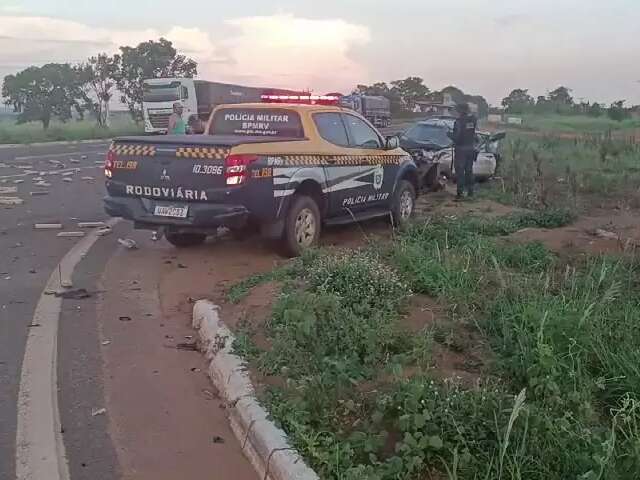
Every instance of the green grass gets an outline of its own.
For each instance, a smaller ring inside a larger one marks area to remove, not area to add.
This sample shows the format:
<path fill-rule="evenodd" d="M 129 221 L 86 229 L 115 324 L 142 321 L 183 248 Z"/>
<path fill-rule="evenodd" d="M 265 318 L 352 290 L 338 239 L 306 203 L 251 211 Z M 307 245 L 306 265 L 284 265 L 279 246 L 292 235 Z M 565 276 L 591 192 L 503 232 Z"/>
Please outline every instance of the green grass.
<path fill-rule="evenodd" d="M 80 121 L 72 120 L 65 123 L 53 121 L 48 129 L 44 130 L 41 123 L 34 122 L 18 125 L 13 120 L 7 119 L 0 120 L 0 144 L 7 144 L 18 143 L 23 144 L 52 141 L 64 141 L 107 138 L 120 135 L 139 134 L 145 132 L 142 125 L 136 126 L 127 114 L 113 114 L 112 123 L 109 129 L 100 128 L 93 120 L 86 120 Z"/>
<path fill-rule="evenodd" d="M 474 218 L 437 218 L 403 232 L 390 247 L 338 253 L 310 252 L 282 277 L 285 285 L 264 331 L 272 347 L 264 351 L 251 344 L 252 332 L 243 332 L 237 346 L 263 374 L 286 378 L 285 387 L 270 387 L 262 398 L 273 416 L 322 479 L 528 479 L 637 480 L 640 469 L 640 263 L 633 257 L 579 259 L 568 265 L 538 243 L 512 244 L 501 237 L 525 227 L 558 227 L 573 219 L 566 211 L 552 210 L 489 220 Z M 444 314 L 455 324 L 477 325 L 494 353 L 488 377 L 475 388 L 466 389 L 453 382 L 442 382 L 429 374 L 430 356 L 438 334 L 429 328 L 415 335 L 404 332 L 399 321 L 410 292 L 428 294 L 447 307 Z M 409 377 L 402 373 L 416 367 L 421 369 Z"/>
<path fill-rule="evenodd" d="M 514 116 L 523 118 L 523 126 L 516 126 L 510 125 L 506 128 L 513 129 L 535 130 L 539 132 L 552 133 L 592 134 L 608 132 L 610 130 L 622 130 L 640 128 L 640 119 L 629 119 L 619 122 L 611 119 L 606 116 L 594 117 L 583 115 L 537 114 L 524 114 Z"/>

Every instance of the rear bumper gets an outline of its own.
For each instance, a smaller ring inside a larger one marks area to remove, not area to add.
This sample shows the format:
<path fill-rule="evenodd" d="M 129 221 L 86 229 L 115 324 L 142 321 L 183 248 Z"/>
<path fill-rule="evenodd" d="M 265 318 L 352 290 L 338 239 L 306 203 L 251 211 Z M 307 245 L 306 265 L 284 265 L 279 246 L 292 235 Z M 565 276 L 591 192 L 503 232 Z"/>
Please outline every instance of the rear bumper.
<path fill-rule="evenodd" d="M 241 205 L 234 205 L 203 203 L 188 203 L 188 215 L 185 219 L 180 218 L 162 217 L 154 215 L 155 205 L 161 203 L 165 204 L 168 202 L 158 202 L 143 198 L 105 196 L 104 201 L 105 212 L 112 217 L 120 217 L 134 222 L 135 228 L 155 230 L 163 226 L 176 231 L 193 232 L 200 232 L 205 233 L 214 231 L 219 227 L 240 228 L 248 222 L 249 214 L 247 208 Z"/>

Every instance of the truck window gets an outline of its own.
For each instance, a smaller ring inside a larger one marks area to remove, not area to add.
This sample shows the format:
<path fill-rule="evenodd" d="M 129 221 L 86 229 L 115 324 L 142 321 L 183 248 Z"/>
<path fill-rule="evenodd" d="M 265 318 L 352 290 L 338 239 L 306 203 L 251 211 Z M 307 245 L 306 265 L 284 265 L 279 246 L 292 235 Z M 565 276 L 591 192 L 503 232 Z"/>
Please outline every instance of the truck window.
<path fill-rule="evenodd" d="M 317 113 L 312 115 L 320 136 L 325 140 L 333 144 L 340 146 L 349 146 L 348 138 L 344 123 L 341 118 L 339 113 L 334 113 L 329 112 L 325 113 Z"/>
<path fill-rule="evenodd" d="M 179 82 L 171 82 L 173 83 L 161 84 L 143 84 L 143 102 L 163 102 L 176 101 L 180 99 Z"/>
<path fill-rule="evenodd" d="M 361 119 L 353 115 L 343 114 L 342 116 L 350 134 L 350 139 L 349 146 L 356 148 L 372 148 L 370 149 L 382 148 L 380 137 L 376 131 Z"/>
<path fill-rule="evenodd" d="M 184 86 L 181 87 L 182 93 L 181 98 L 184 100 L 189 98 L 188 92 L 188 88 Z"/>
<path fill-rule="evenodd" d="M 216 112 L 211 123 L 210 134 L 227 135 L 264 136 L 275 137 L 304 138 L 303 127 L 298 113 L 292 110 L 277 108 L 242 108 L 224 108 Z"/>

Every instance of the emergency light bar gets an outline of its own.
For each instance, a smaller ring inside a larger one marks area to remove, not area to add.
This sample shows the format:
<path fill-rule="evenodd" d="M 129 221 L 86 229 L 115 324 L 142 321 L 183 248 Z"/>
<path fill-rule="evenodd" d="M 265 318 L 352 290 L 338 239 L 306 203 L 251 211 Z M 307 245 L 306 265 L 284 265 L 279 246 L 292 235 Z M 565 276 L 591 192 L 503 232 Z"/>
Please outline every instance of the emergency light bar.
<path fill-rule="evenodd" d="M 264 103 L 290 103 L 309 104 L 313 105 L 315 104 L 334 105 L 338 103 L 340 97 L 325 95 L 262 95 L 261 98 Z"/>

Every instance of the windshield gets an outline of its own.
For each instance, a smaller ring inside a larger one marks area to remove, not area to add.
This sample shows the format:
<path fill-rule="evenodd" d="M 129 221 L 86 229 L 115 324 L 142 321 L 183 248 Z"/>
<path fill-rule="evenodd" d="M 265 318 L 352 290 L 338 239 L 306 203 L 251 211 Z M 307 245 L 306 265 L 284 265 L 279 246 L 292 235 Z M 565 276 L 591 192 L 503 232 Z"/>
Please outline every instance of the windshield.
<path fill-rule="evenodd" d="M 180 82 L 174 82 L 170 84 L 159 84 L 155 85 L 149 84 L 144 84 L 143 89 L 143 102 L 170 102 L 180 100 L 179 91 Z"/>
<path fill-rule="evenodd" d="M 409 139 L 417 142 L 426 143 L 431 143 L 442 146 L 447 146 L 451 144 L 451 140 L 447 134 L 447 128 L 441 126 L 421 124 L 416 124 L 404 133 L 404 136 Z"/>
<path fill-rule="evenodd" d="M 236 135 L 282 137 L 304 138 L 303 130 L 300 118 L 297 112 L 288 109 L 240 108 L 226 108 L 215 112 L 209 133 L 223 135 Z"/>

